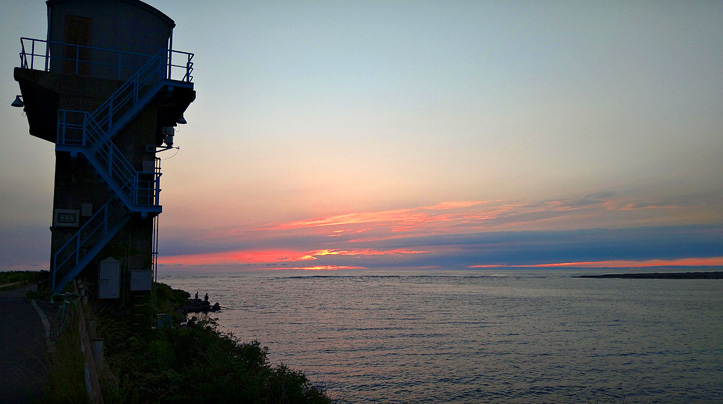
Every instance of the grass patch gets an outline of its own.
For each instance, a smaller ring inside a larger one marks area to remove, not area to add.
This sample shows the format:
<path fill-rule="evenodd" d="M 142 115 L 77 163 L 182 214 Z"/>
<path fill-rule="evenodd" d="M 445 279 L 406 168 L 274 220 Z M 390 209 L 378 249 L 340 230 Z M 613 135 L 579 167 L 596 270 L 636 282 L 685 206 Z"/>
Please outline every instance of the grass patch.
<path fill-rule="evenodd" d="M 96 316 L 98 323 L 98 334 L 105 340 L 106 354 L 106 364 L 115 377 L 106 379 L 103 386 L 105 404 L 124 403 L 138 404 L 155 403 L 295 403 L 325 404 L 334 402 L 321 389 L 313 386 L 303 373 L 284 366 L 271 366 L 267 358 L 268 349 L 256 341 L 244 343 L 231 334 L 220 331 L 214 320 L 190 321 L 181 325 L 177 320 L 185 317 L 176 315 L 171 325 L 155 329 L 133 327 L 128 318 L 101 313 Z M 156 301 L 160 311 L 171 313 L 190 296 L 187 292 L 174 290 L 164 284 L 156 284 Z"/>
<path fill-rule="evenodd" d="M 185 316 L 175 313 L 175 308 L 183 304 L 190 295 L 162 284 L 155 284 L 155 310 L 150 310 L 151 298 L 143 311 L 172 313 L 172 321 L 163 327 L 155 328 L 148 326 L 148 322 L 138 323 L 134 310 L 126 311 L 117 306 L 117 302 L 101 302 L 83 307 L 87 319 L 93 319 L 94 325 L 88 330 L 92 337 L 102 338 L 105 352 L 104 366 L 98 371 L 105 404 L 127 403 L 132 404 L 160 403 L 164 404 L 187 403 L 276 403 L 323 404 L 334 403 L 323 390 L 313 385 L 303 373 L 284 366 L 271 366 L 267 360 L 268 349 L 256 341 L 244 343 L 231 334 L 220 331 L 214 320 L 192 321 L 185 322 Z M 80 350 L 77 315 L 66 331 L 59 336 L 54 351 L 49 356 L 49 371 L 50 379 L 45 391 L 44 403 L 88 403 L 84 375 L 84 356 Z"/>
<path fill-rule="evenodd" d="M 59 336 L 55 343 L 55 350 L 49 354 L 49 382 L 45 394 L 44 403 L 62 404 L 88 403 L 88 398 L 85 387 L 84 370 L 85 359 L 80 349 L 80 339 L 78 331 L 77 319 L 69 325 L 67 330 Z"/>
<path fill-rule="evenodd" d="M 24 286 L 28 284 L 33 284 L 38 283 L 40 272 L 36 271 L 9 271 L 7 272 L 0 272 L 0 291 L 16 289 Z"/>

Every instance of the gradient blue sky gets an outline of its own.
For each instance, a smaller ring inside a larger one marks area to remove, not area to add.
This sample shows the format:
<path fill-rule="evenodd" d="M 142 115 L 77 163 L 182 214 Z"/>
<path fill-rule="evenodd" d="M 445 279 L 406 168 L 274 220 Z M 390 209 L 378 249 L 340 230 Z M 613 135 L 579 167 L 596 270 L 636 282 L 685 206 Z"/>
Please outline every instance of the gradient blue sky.
<path fill-rule="evenodd" d="M 232 270 L 267 268 L 455 268 L 551 265 L 616 266 L 723 264 L 723 1 L 578 2 L 574 1 L 228 1 L 208 3 L 160 0 L 147 2 L 175 20 L 174 49 L 194 52 L 197 98 L 185 115 L 188 121 L 176 138 L 181 151 L 163 153 L 161 252 L 162 268 L 190 267 Z M 48 261 L 54 161 L 53 144 L 29 136 L 23 112 L 8 106 L 20 89 L 12 77 L 22 36 L 45 38 L 45 1 L 4 0 L 0 41 L 2 49 L 0 87 L 8 102 L 0 109 L 4 146 L 0 152 L 0 269 L 45 268 Z"/>

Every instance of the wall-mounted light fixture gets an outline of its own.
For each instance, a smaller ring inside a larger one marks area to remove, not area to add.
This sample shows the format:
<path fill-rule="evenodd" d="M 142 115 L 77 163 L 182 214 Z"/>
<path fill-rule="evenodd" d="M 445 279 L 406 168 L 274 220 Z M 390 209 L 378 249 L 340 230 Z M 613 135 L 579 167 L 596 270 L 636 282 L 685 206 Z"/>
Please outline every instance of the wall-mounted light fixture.
<path fill-rule="evenodd" d="M 173 142 L 174 132 L 175 132 L 174 127 L 163 127 L 162 130 L 163 138 L 163 142 L 168 146 L 166 147 L 170 148 L 173 146 Z"/>
<path fill-rule="evenodd" d="M 23 97 L 20 95 L 16 95 L 16 99 L 11 103 L 11 106 L 16 107 L 24 107 L 24 103 L 21 98 Z"/>

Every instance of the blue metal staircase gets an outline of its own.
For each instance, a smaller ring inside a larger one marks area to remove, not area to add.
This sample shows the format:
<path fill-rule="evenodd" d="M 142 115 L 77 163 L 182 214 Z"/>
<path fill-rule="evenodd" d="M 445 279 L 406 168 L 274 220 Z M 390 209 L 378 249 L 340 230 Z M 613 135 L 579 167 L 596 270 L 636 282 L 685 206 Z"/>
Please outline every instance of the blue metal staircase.
<path fill-rule="evenodd" d="M 81 227 L 72 236 L 53 256 L 52 269 L 52 285 L 53 293 L 60 293 L 66 284 L 74 278 L 110 241 L 130 219 L 131 215 L 122 202 L 116 198 L 111 198 Z"/>
<path fill-rule="evenodd" d="M 157 168 L 150 172 L 137 171 L 111 140 L 111 135 L 105 133 L 93 119 L 91 114 L 83 111 L 76 111 L 60 110 L 58 114 L 59 137 L 56 150 L 70 152 L 75 155 L 82 154 L 114 193 L 126 206 L 130 212 L 141 213 L 144 217 L 150 214 L 156 214 L 162 212 L 159 203 L 161 169 Z M 76 144 L 68 134 L 76 130 L 83 134 L 83 139 Z"/>
<path fill-rule="evenodd" d="M 171 51 L 161 50 L 139 69 L 93 112 L 59 109 L 58 115 L 56 151 L 70 152 L 72 156 L 83 155 L 114 195 L 81 227 L 70 238 L 54 255 L 51 265 L 52 273 L 52 286 L 54 293 L 60 292 L 66 284 L 82 271 L 136 213 L 144 217 L 160 214 L 162 208 L 159 202 L 161 168 L 157 158 L 152 171 L 138 171 L 113 142 L 113 137 L 144 109 L 164 87 L 171 90 L 175 87 L 194 88 L 191 79 L 192 64 L 189 57 L 186 67 L 186 73 L 180 81 L 169 79 L 172 67 L 179 67 L 170 64 Z"/>

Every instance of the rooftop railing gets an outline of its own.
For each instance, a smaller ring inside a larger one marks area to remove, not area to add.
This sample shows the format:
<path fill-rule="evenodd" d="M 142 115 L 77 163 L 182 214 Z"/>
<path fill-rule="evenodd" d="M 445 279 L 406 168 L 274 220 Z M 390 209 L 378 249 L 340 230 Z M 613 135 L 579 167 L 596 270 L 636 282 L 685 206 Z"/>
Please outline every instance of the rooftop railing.
<path fill-rule="evenodd" d="M 74 44 L 21 37 L 20 67 L 24 69 L 58 72 L 70 74 L 121 80 L 125 80 L 150 60 L 156 56 Z M 191 84 L 193 77 L 193 53 L 165 49 L 167 53 L 165 60 L 164 79 L 186 82 Z"/>

